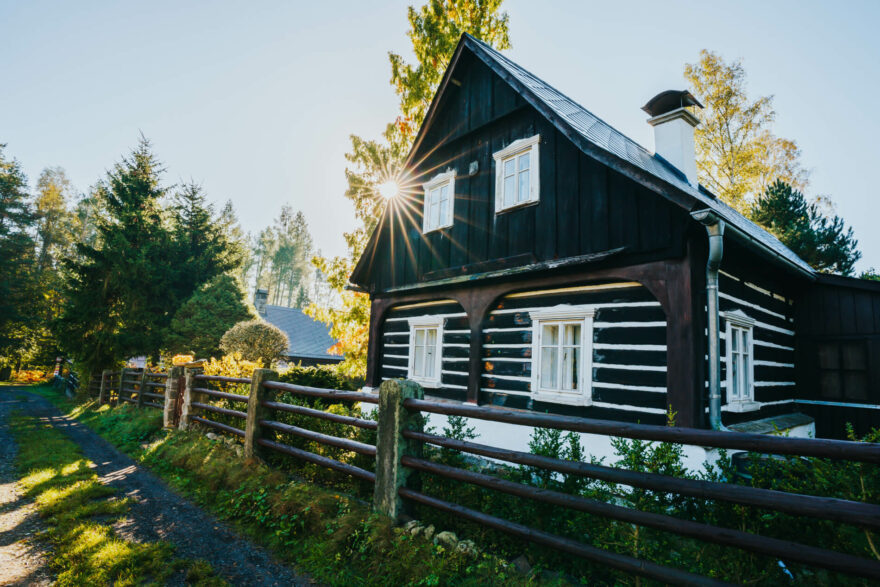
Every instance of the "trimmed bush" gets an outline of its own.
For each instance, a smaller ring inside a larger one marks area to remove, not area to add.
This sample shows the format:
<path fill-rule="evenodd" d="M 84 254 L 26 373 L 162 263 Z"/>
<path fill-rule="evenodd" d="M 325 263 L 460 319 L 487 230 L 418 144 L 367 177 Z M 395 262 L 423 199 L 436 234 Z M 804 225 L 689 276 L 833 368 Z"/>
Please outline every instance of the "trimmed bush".
<path fill-rule="evenodd" d="M 237 323 L 222 336 L 219 347 L 227 354 L 239 353 L 246 361 L 260 361 L 265 365 L 271 365 L 289 348 L 289 342 L 285 333 L 273 325 L 258 319 Z"/>

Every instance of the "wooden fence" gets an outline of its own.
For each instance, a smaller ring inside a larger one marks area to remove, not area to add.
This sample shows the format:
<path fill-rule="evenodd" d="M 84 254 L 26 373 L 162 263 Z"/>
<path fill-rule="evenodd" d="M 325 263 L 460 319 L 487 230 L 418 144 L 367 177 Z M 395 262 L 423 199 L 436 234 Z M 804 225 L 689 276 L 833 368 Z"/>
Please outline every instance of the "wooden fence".
<path fill-rule="evenodd" d="M 677 585 L 723 584 L 714 579 L 618 553 L 504 519 L 423 493 L 411 480 L 421 472 L 534 501 L 720 545 L 864 579 L 880 581 L 880 561 L 724 527 L 697 522 L 518 483 L 483 472 L 441 464 L 424 458 L 423 447 L 430 445 L 503 462 L 681 496 L 713 500 L 845 524 L 871 531 L 880 530 L 880 505 L 709 481 L 687 479 L 542 456 L 451 438 L 424 431 L 423 414 L 454 416 L 523 426 L 778 455 L 791 455 L 880 464 L 880 444 L 795 438 L 732 432 L 644 425 L 536 413 L 496 407 L 425 400 L 419 384 L 402 380 L 385 381 L 377 394 L 315 388 L 276 381 L 277 373 L 259 368 L 250 379 L 203 375 L 199 369 L 175 367 L 169 373 L 103 372 L 100 399 L 112 403 L 114 384 L 120 401 L 164 410 L 166 426 L 186 428 L 197 424 L 244 439 L 245 458 L 272 451 L 346 474 L 374 485 L 373 508 L 396 519 L 409 504 L 415 503 L 621 571 Z M 375 445 L 325 434 L 278 421 L 278 413 L 290 413 L 377 432 Z M 279 393 L 331 402 L 356 402 L 379 405 L 377 421 L 276 401 Z M 373 459 L 374 471 L 286 444 L 285 437 L 297 437 Z"/>

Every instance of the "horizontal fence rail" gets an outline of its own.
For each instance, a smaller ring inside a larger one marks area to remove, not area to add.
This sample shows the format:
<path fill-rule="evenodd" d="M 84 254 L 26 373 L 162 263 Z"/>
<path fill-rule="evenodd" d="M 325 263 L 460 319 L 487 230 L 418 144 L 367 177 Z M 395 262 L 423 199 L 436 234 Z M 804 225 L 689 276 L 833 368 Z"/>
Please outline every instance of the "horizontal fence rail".
<path fill-rule="evenodd" d="M 204 381 L 210 381 L 226 383 L 239 384 L 250 384 L 252 379 L 246 378 L 231 377 L 221 376 L 217 376 L 209 375 L 199 374 L 195 376 L 195 380 Z"/>
<path fill-rule="evenodd" d="M 650 491 L 671 500 L 678 496 L 755 508 L 755 517 L 771 512 L 848 525 L 856 533 L 880 531 L 880 505 L 858 501 L 631 470 L 593 462 L 561 459 L 424 432 L 424 414 L 455 416 L 528 427 L 774 455 L 880 464 L 880 444 L 782 437 L 724 431 L 644 425 L 422 399 L 422 389 L 410 382 L 392 381 L 381 403 L 377 394 L 321 388 L 276 381 L 276 373 L 261 368 L 250 378 L 209 375 L 176 367 L 167 373 L 128 371 L 106 372 L 88 381 L 101 389 L 101 398 L 164 409 L 166 418 L 182 405 L 181 428 L 194 423 L 244 439 L 244 457 L 276 453 L 374 484 L 374 509 L 396 517 L 401 510 L 392 502 L 419 504 L 531 542 L 574 555 L 616 571 L 677 585 L 721 585 L 719 580 L 617 552 L 608 544 L 592 544 L 577 532 L 573 539 L 470 508 L 455 490 L 441 497 L 424 494 L 420 485 L 407 481 L 425 475 L 454 482 L 453 488 L 468 486 L 618 523 L 625 527 L 643 527 L 681 537 L 688 546 L 694 541 L 736 549 L 779 561 L 880 582 L 880 561 L 857 555 L 710 523 L 670 510 L 646 511 L 618 501 L 539 487 L 528 481 L 508 479 L 496 474 L 506 464 Z M 436 452 L 421 453 L 425 445 L 493 460 L 499 466 L 474 468 L 468 460 L 454 466 L 431 460 Z M 318 408 L 313 399 L 326 403 L 381 404 L 377 421 L 363 417 L 357 408 L 351 415 Z M 247 395 L 228 391 L 229 385 L 248 386 Z M 285 403 L 283 394 L 292 394 L 298 403 Z M 320 432 L 310 428 L 311 423 L 325 423 Z M 381 502 L 379 495 L 392 495 L 394 500 Z"/>
<path fill-rule="evenodd" d="M 856 461 L 880 464 L 880 444 L 822 439 L 792 438 L 728 431 L 720 431 L 638 424 L 532 412 L 496 407 L 489 407 L 412 399 L 404 401 L 405 408 L 437 414 L 464 416 L 482 420 L 577 432 L 669 443 L 738 450 L 762 453 Z"/>
<path fill-rule="evenodd" d="M 264 383 L 265 388 L 283 391 L 288 391 L 300 395 L 323 398 L 333 401 L 349 401 L 378 404 L 378 397 L 374 395 L 362 392 L 324 389 L 274 381 L 268 381 Z"/>
<path fill-rule="evenodd" d="M 344 449 L 360 454 L 371 456 L 376 456 L 376 447 L 371 445 L 348 439 L 341 438 L 274 421 L 264 420 L 260 420 L 260 425 L 270 429 L 285 433 L 295 435 L 316 442 L 326 445 Z"/>
<path fill-rule="evenodd" d="M 880 579 L 880 563 L 871 560 L 814 547 L 726 528 L 717 527 L 661 514 L 652 513 L 549 490 L 542 489 L 420 459 L 405 456 L 400 460 L 404 466 L 454 480 L 468 483 L 549 504 L 629 523 L 661 530 L 704 541 L 738 548 L 791 561 L 874 579 Z"/>
<path fill-rule="evenodd" d="M 584 477 L 658 491 L 760 507 L 790 514 L 807 516 L 850 524 L 880 530 L 880 506 L 834 498 L 821 497 L 715 482 L 678 478 L 660 474 L 640 472 L 583 462 L 570 461 L 493 447 L 468 441 L 462 441 L 416 431 L 403 430 L 403 437 L 455 450 L 521 465 L 536 467 L 561 473 L 580 475 Z"/>
<path fill-rule="evenodd" d="M 195 415 L 189 417 L 194 421 L 219 430 L 241 437 L 245 437 L 245 430 L 217 422 Z"/>
<path fill-rule="evenodd" d="M 247 403 L 249 400 L 248 396 L 213 390 L 205 388 L 193 388 L 193 391 L 216 398 Z"/>
<path fill-rule="evenodd" d="M 674 585 L 701 586 L 722 586 L 731 584 L 687 572 L 587 545 L 576 541 L 499 518 L 449 502 L 432 497 L 402 486 L 398 491 L 400 496 L 413 501 L 462 518 L 521 538 L 593 561 L 623 572 L 640 575 Z"/>
<path fill-rule="evenodd" d="M 375 482 L 375 474 L 359 467 L 338 461 L 284 444 L 261 438 L 256 441 L 259 445 L 281 453 L 290 455 L 302 460 L 347 474 L 353 477 L 362 479 L 369 482 Z"/>
<path fill-rule="evenodd" d="M 701 541 L 713 543 L 801 564 L 874 580 L 880 580 L 880 561 L 737 530 L 622 506 L 514 482 L 485 474 L 405 455 L 399 460 L 402 466 L 441 477 L 564 508 L 676 534 Z M 880 525 L 880 505 L 826 498 L 720 483 L 690 480 L 559 459 L 502 449 L 413 430 L 401 430 L 404 438 L 508 462 L 681 495 L 687 495 L 762 507 L 791 514 L 815 517 L 875 529 Z M 779 454 L 851 460 L 874 463 L 879 446 L 866 443 L 777 437 L 738 433 L 630 424 L 510 410 L 407 398 L 401 403 L 408 411 L 461 416 L 484 420 L 569 431 L 602 434 L 658 442 L 669 442 Z M 520 537 L 528 537 L 532 529 L 401 487 L 398 495 Z M 591 547 L 560 537 L 541 533 L 535 542 L 550 545 L 548 536 L 568 542 L 568 552 Z M 643 567 L 629 569 L 644 576 L 669 581 Z M 581 556 L 588 558 L 589 551 L 582 551 Z"/>
<path fill-rule="evenodd" d="M 371 420 L 367 420 L 350 416 L 342 415 L 306 407 L 283 403 L 270 401 L 265 401 L 260 404 L 267 408 L 302 415 L 309 416 L 338 423 L 345 424 L 365 429 L 377 430 L 378 426 L 378 422 Z"/>

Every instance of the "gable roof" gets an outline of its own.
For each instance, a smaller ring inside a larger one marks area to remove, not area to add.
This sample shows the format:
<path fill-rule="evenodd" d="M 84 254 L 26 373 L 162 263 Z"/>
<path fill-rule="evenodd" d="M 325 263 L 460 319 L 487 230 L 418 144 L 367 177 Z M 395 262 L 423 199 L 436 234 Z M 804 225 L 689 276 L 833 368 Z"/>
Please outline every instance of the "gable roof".
<path fill-rule="evenodd" d="M 467 50 L 509 84 L 526 102 L 537 110 L 563 134 L 588 155 L 651 188 L 691 212 L 704 209 L 712 210 L 727 224 L 729 232 L 749 246 L 754 246 L 813 279 L 816 271 L 774 236 L 742 215 L 701 186 L 692 186 L 686 179 L 683 173 L 658 155 L 652 153 L 571 99 L 518 65 L 488 45 L 467 34 L 463 34 L 431 104 L 405 164 L 410 166 L 426 135 L 426 131 L 438 111 L 442 95 L 463 52 Z M 375 241 L 379 238 L 376 229 L 352 275 L 352 280 L 357 280 L 375 254 Z"/>
<path fill-rule="evenodd" d="M 289 340 L 289 347 L 285 355 L 290 357 L 341 361 L 344 357 L 337 355 L 331 355 L 326 350 L 337 342 L 330 335 L 327 326 L 304 314 L 300 309 L 280 306 L 267 305 L 264 319 L 285 332 Z"/>

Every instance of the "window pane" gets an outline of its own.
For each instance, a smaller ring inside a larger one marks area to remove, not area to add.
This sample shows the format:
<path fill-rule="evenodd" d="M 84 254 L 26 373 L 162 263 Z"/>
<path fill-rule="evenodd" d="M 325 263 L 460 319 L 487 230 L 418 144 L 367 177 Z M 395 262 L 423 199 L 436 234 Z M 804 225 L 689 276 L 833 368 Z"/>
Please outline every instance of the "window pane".
<path fill-rule="evenodd" d="M 554 346 L 558 345 L 558 325 L 552 324 L 554 325 L 544 325 L 543 327 L 542 338 L 541 342 L 542 346 Z"/>
<path fill-rule="evenodd" d="M 565 324 L 564 343 L 566 345 L 580 345 L 581 333 L 581 324 Z"/>
<path fill-rule="evenodd" d="M 436 355 L 436 346 L 432 344 L 425 347 L 425 358 L 424 377 L 429 378 L 435 377 Z"/>
<path fill-rule="evenodd" d="M 852 370 L 867 370 L 867 364 L 866 349 L 864 344 L 859 341 L 854 343 L 844 343 L 842 346 L 842 357 L 843 369 Z"/>
<path fill-rule="evenodd" d="M 414 376 L 420 377 L 424 377 L 424 353 L 425 347 L 417 345 L 414 350 L 414 359 L 413 372 Z"/>
<path fill-rule="evenodd" d="M 441 199 L 439 206 L 438 213 L 438 217 L 436 226 L 444 225 L 447 224 L 448 214 L 448 199 Z"/>
<path fill-rule="evenodd" d="M 528 170 L 530 167 L 530 153 L 526 153 L 519 156 L 518 159 L 518 167 L 519 171 Z"/>
<path fill-rule="evenodd" d="M 820 374 L 821 395 L 823 398 L 834 399 L 840 398 L 842 394 L 840 375 L 838 371 L 825 371 Z"/>
<path fill-rule="evenodd" d="M 424 346 L 425 342 L 425 329 L 417 329 L 415 333 L 415 342 L 416 346 Z"/>
<path fill-rule="evenodd" d="M 580 351 L 579 347 L 566 347 L 563 352 L 563 361 L 562 374 L 563 376 L 562 389 L 567 390 L 578 390 Z"/>
<path fill-rule="evenodd" d="M 431 228 L 438 226 L 438 218 L 439 208 L 436 199 L 432 201 L 430 208 L 428 222 L 428 227 Z"/>
<path fill-rule="evenodd" d="M 515 203 L 516 192 L 515 188 L 516 180 L 515 174 L 510 176 L 504 179 L 503 194 L 503 202 L 505 206 L 511 205 Z"/>
<path fill-rule="evenodd" d="M 516 164 L 515 159 L 512 158 L 504 161 L 504 175 L 505 177 L 514 175 L 516 169 L 515 166 Z"/>
<path fill-rule="evenodd" d="M 557 371 L 558 347 L 543 347 L 541 353 L 541 368 L 540 387 L 543 389 L 549 389 L 553 390 L 558 389 L 557 376 Z"/>
<path fill-rule="evenodd" d="M 426 329 L 426 343 L 425 341 L 426 346 L 432 347 L 436 346 L 437 338 L 437 329 L 432 328 L 430 329 Z"/>
<path fill-rule="evenodd" d="M 838 345 L 833 343 L 821 343 L 818 345 L 819 367 L 823 369 L 834 369 L 839 368 L 839 360 Z"/>
<path fill-rule="evenodd" d="M 731 329 L 731 334 L 732 340 L 731 342 L 734 353 L 738 352 L 741 347 L 740 342 L 741 330 L 735 327 Z"/>
<path fill-rule="evenodd" d="M 528 170 L 518 173 L 519 182 L 518 191 L 518 202 L 523 202 L 528 200 L 530 194 L 529 171 Z"/>
<path fill-rule="evenodd" d="M 844 372 L 843 379 L 845 395 L 845 399 L 850 400 L 864 400 L 868 399 L 868 383 L 867 372 L 857 371 Z"/>
<path fill-rule="evenodd" d="M 732 387 L 730 390 L 730 395 L 731 399 L 739 399 L 740 381 L 741 376 L 740 371 L 739 358 L 737 354 L 733 354 L 731 363 L 732 375 L 731 382 L 732 380 Z M 734 332 L 734 339 L 736 339 L 735 330 Z"/>

